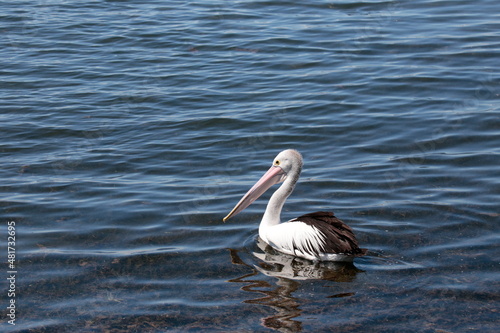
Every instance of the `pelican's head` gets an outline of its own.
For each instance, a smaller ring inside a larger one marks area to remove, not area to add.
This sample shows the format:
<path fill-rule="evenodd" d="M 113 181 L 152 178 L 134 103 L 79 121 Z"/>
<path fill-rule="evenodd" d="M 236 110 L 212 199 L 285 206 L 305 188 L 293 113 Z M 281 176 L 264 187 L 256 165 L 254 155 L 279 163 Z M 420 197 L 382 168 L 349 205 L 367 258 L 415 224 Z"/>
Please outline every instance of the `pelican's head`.
<path fill-rule="evenodd" d="M 280 167 L 286 175 L 293 175 L 295 174 L 300 175 L 301 169 L 302 169 L 303 161 L 301 154 L 296 150 L 292 149 L 288 149 L 281 152 L 277 155 L 273 161 L 273 167 Z M 281 180 L 281 181 L 285 181 L 286 177 Z"/>
<path fill-rule="evenodd" d="M 224 221 L 237 214 L 246 208 L 274 184 L 285 181 L 289 177 L 293 177 L 295 182 L 298 178 L 301 171 L 303 162 L 301 154 L 296 150 L 290 148 L 279 153 L 275 158 L 271 167 L 261 178 L 243 197 L 228 215 L 222 220 Z"/>

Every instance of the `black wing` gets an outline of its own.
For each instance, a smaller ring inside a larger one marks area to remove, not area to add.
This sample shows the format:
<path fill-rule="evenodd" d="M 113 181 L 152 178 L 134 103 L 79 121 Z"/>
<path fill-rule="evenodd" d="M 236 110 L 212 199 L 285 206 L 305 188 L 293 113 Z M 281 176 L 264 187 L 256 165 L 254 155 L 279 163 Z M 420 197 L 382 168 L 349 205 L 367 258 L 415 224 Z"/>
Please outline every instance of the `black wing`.
<path fill-rule="evenodd" d="M 325 237 L 325 244 L 323 250 L 326 253 L 335 253 L 346 254 L 356 256 L 364 256 L 368 250 L 359 248 L 356 238 L 351 228 L 339 219 L 331 212 L 315 212 L 303 215 L 288 222 L 294 222 L 299 221 L 317 228 Z"/>

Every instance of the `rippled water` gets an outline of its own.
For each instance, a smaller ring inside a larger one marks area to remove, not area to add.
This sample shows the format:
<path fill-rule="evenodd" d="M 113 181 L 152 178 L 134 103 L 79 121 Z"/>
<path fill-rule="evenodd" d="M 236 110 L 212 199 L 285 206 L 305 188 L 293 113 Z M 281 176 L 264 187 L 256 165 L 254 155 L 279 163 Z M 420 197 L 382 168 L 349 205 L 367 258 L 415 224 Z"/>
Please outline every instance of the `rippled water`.
<path fill-rule="evenodd" d="M 9 222 L 15 222 L 15 296 L 9 296 L 10 284 L 2 284 L 2 331 L 157 332 L 165 331 L 280 332 L 466 332 L 497 332 L 499 315 L 500 87 L 500 1 L 214 1 L 207 2 L 161 1 L 49 1 L 3 2 L 0 16 L 1 42 L 0 75 L 0 135 L 2 244 L 7 244 Z M 282 215 L 286 219 L 317 210 L 332 210 L 355 230 L 361 246 L 370 249 L 367 256 L 356 260 L 354 265 L 316 264 L 275 253 L 257 240 L 257 230 L 269 193 L 227 224 L 221 220 L 266 169 L 277 152 L 290 147 L 300 150 L 306 160 L 302 176 Z M 15 300 L 15 322 L 6 307 Z M 12 268 L 4 265 L 2 281 L 10 276 Z M 8 248 L 4 245 L 2 257 L 7 264 Z"/>

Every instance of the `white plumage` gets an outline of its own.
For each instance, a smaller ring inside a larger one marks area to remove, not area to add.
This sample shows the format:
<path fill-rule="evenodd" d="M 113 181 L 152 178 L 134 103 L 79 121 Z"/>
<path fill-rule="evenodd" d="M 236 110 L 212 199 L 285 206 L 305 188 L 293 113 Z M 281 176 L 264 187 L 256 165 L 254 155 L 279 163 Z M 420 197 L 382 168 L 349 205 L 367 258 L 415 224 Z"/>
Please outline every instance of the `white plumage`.
<path fill-rule="evenodd" d="M 293 255 L 310 259 L 315 259 L 314 253 L 317 253 L 319 248 L 323 248 L 325 245 L 325 237 L 316 227 L 307 225 L 301 222 L 287 222 L 269 227 L 259 227 L 259 237 L 274 248 L 279 250 L 287 254 Z"/>

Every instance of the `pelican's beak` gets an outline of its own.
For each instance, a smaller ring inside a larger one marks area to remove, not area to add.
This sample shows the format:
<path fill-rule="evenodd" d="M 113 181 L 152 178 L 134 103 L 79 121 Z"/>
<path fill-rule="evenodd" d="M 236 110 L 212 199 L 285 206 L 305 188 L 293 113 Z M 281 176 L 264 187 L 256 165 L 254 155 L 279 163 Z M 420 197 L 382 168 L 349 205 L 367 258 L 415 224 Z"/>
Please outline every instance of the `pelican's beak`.
<path fill-rule="evenodd" d="M 223 220 L 224 222 L 231 217 L 237 214 L 246 208 L 265 192 L 268 189 L 273 185 L 281 181 L 283 181 L 286 176 L 286 174 L 281 167 L 277 166 L 272 166 L 261 178 L 243 197 L 233 209 Z"/>

